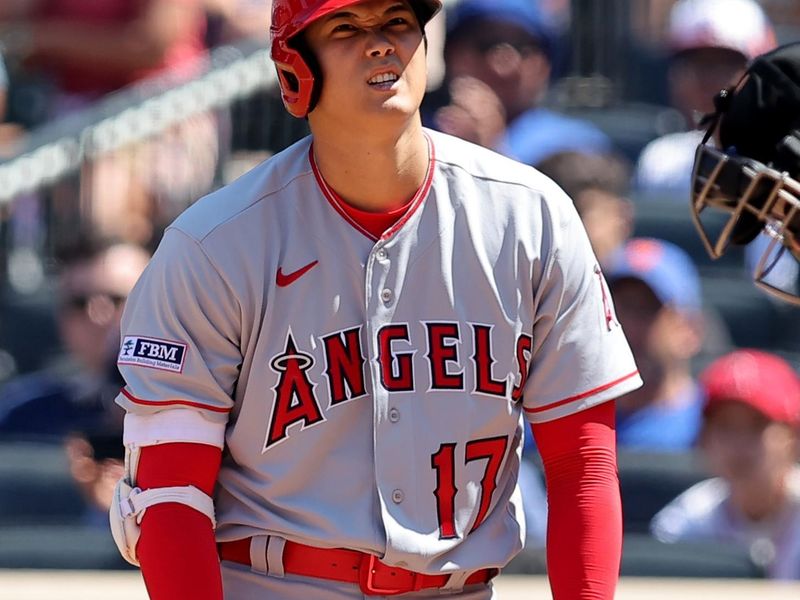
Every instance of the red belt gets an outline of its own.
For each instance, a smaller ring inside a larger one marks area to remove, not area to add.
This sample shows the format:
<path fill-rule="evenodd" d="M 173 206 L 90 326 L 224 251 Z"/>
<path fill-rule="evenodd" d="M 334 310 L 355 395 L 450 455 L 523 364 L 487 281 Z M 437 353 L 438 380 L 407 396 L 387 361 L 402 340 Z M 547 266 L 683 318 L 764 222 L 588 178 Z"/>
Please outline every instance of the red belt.
<path fill-rule="evenodd" d="M 365 595 L 394 595 L 427 589 L 445 587 L 449 578 L 450 574 L 434 575 L 422 574 L 380 562 L 374 555 L 353 550 L 336 548 L 330 549 L 309 546 L 286 540 L 282 557 L 284 572 L 296 575 L 357 584 Z M 250 538 L 228 542 L 218 543 L 220 559 L 250 566 Z M 465 585 L 488 582 L 499 573 L 499 569 L 482 569 L 471 574 L 465 581 Z"/>

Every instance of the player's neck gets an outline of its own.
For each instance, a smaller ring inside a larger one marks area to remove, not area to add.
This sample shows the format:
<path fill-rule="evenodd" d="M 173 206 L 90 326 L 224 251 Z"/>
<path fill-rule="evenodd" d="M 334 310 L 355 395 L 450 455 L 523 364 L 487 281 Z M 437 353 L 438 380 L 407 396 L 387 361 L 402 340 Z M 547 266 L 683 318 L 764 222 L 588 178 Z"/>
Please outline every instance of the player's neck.
<path fill-rule="evenodd" d="M 343 130 L 314 132 L 314 154 L 317 165 L 325 181 L 344 200 L 359 209 L 372 212 L 383 212 L 399 208 L 406 204 L 422 185 L 429 166 L 428 145 L 417 118 L 399 133 L 390 133 L 373 131 L 361 133 Z"/>

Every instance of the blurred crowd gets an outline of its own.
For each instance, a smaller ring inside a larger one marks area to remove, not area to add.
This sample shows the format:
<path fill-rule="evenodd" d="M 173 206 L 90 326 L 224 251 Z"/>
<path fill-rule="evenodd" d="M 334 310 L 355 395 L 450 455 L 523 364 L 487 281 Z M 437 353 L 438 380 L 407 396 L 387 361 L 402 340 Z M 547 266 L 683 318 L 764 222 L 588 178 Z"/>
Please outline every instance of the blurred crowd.
<path fill-rule="evenodd" d="M 757 237 L 740 257 L 740 264 L 709 265 L 687 238 L 690 177 L 702 117 L 712 112 L 715 92 L 737 81 L 749 60 L 781 43 L 800 40 L 800 2 L 790 0 L 603 0 L 626 16 L 628 78 L 598 106 L 583 107 L 570 94 L 576 79 L 592 79 L 580 63 L 574 33 L 588 2 L 561 0 L 452 0 L 428 28 L 430 91 L 422 107 L 425 125 L 493 149 L 543 171 L 567 191 L 585 225 L 615 303 L 617 319 L 627 334 L 646 385 L 617 401 L 618 447 L 637 474 L 650 464 L 651 510 L 636 511 L 632 504 L 646 499 L 625 496 L 626 472 L 621 470 L 625 510 L 645 516 L 631 525 L 656 546 L 704 544 L 739 552 L 752 574 L 800 581 L 800 347 L 782 343 L 799 335 L 800 311 L 779 306 L 753 288 L 749 274 L 767 242 Z M 209 110 L 172 125 L 146 141 L 103 154 L 81 166 L 79 176 L 19 195 L 2 208 L 4 259 L 17 257 L 21 248 L 46 257 L 39 286 L 3 286 L 4 307 L 0 323 L 0 463 L 4 449 L 34 443 L 49 445 L 66 458 L 64 473 L 82 499 L 84 509 L 71 517 L 86 527 L 106 529 L 105 512 L 121 466 L 121 410 L 112 403 L 121 383 L 115 364 L 120 310 L 166 225 L 195 198 L 231 178 L 233 173 L 279 149 L 251 141 L 236 143 L 231 115 Z M 200 74 L 215 47 L 246 42 L 265 45 L 270 13 L 264 0 L 5 0 L 0 3 L 0 164 L 13 158 L 40 127 L 84 114 L 114 93 L 159 77 L 185 83 Z M 528 522 L 527 547 L 519 568 L 542 569 L 547 503 L 533 441 L 527 439 L 521 481 Z M 781 257 L 770 276 L 782 289 L 797 289 L 800 269 L 795 259 Z M 751 306 L 773 330 L 757 340 L 748 337 Z M 670 462 L 686 466 L 678 486 L 655 477 Z M 44 308 L 26 326 L 17 328 L 36 297 Z M 745 290 L 751 304 L 737 305 L 726 289 Z M 282 111 L 262 110 L 257 119 L 286 119 Z M 5 278 L 13 280 L 13 267 L 4 266 Z M 642 125 L 641 106 L 651 107 Z M 623 45 L 605 44 L 598 52 Z"/>

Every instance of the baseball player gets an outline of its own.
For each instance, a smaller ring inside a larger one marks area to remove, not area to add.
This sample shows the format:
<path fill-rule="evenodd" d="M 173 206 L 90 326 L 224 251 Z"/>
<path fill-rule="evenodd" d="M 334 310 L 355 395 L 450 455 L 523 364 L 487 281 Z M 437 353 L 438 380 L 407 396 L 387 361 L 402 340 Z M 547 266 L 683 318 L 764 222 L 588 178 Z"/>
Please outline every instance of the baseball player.
<path fill-rule="evenodd" d="M 124 555 L 141 566 L 150 597 L 157 599 L 348 599 L 391 596 L 490 599 L 492 578 L 521 549 L 524 527 L 517 477 L 524 416 L 533 426 L 545 466 L 549 498 L 549 573 L 556 600 L 613 597 L 620 560 L 621 520 L 614 442 L 614 398 L 641 384 L 602 275 L 569 197 L 537 171 L 455 138 L 422 129 L 419 110 L 426 83 L 424 25 L 442 7 L 439 0 L 273 0 L 271 43 L 285 105 L 292 115 L 308 118 L 312 135 L 271 158 L 225 188 L 195 203 L 171 225 L 125 308 L 119 364 L 127 383 L 117 401 L 126 409 L 127 472 L 112 508 L 112 529 Z"/>

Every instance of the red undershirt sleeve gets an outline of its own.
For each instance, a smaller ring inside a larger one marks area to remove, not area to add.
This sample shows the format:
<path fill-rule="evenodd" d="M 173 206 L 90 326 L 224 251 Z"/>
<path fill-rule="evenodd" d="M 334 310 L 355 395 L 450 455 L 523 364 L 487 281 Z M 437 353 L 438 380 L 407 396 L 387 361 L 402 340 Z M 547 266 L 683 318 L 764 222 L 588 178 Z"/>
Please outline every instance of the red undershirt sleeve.
<path fill-rule="evenodd" d="M 195 600 L 223 600 L 221 575 L 214 534 L 210 520 L 195 509 L 179 503 L 163 503 L 148 508 L 141 522 L 141 535 L 137 547 L 137 553 L 150 600 L 176 600 L 184 598 Z M 172 443 L 142 447 L 136 477 L 138 486 L 143 489 L 162 487 L 192 485 L 212 496 L 221 461 L 221 450 L 214 446 L 192 443 Z"/>
<path fill-rule="evenodd" d="M 543 461 L 548 501 L 547 557 L 548 573 L 554 600 L 612 600 L 618 579 L 622 547 L 622 516 L 616 460 L 615 421 L 614 402 L 606 402 L 583 411 L 548 422 L 531 425 Z"/>

